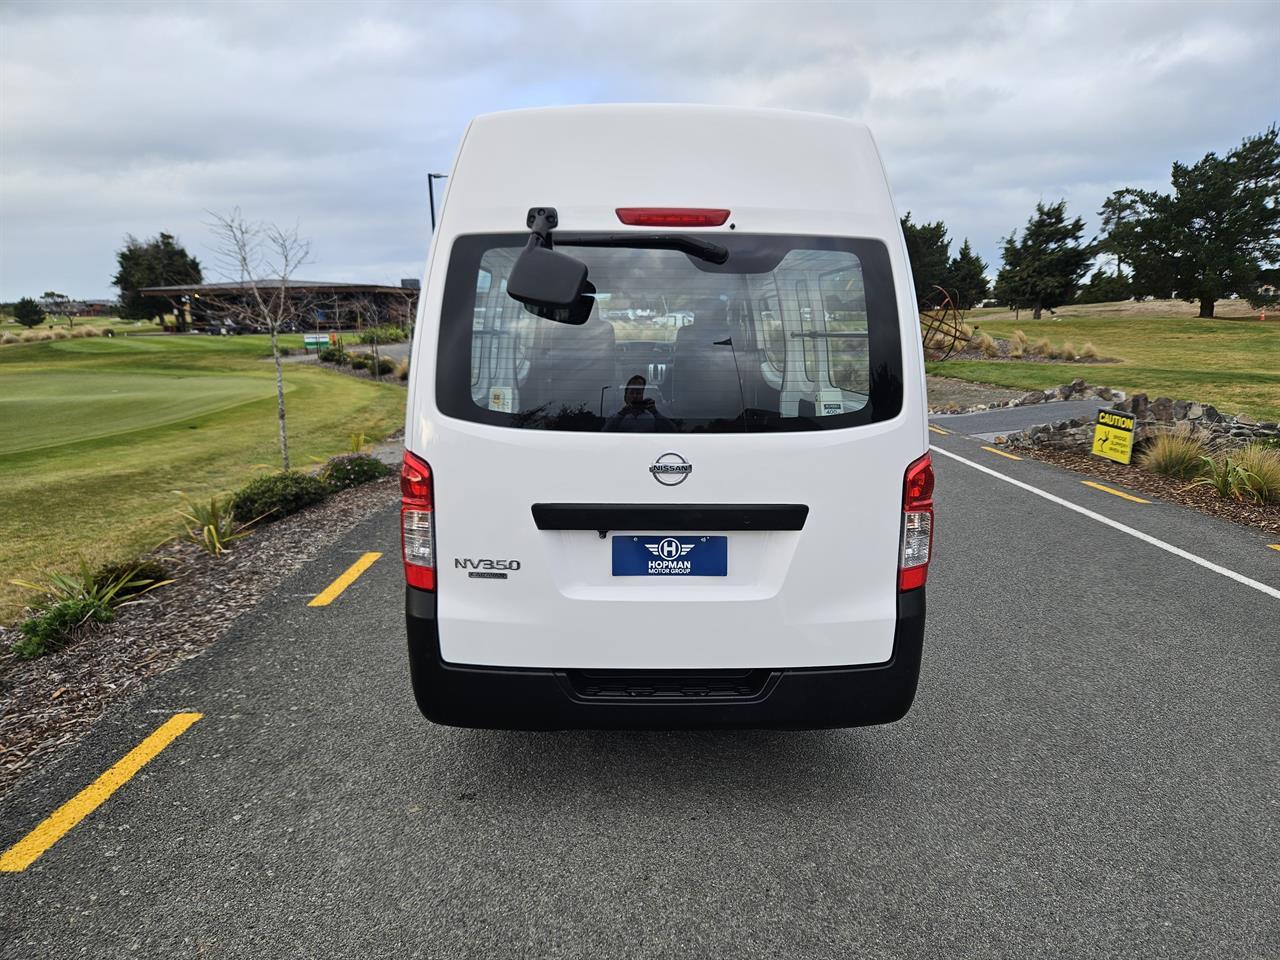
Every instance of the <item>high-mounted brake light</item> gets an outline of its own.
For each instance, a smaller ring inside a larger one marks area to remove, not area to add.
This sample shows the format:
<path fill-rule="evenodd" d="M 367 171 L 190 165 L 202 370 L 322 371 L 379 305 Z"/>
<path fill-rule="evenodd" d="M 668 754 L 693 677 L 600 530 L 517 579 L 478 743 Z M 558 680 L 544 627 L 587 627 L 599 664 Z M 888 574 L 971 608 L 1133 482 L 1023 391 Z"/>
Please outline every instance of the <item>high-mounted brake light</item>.
<path fill-rule="evenodd" d="M 641 208 L 616 208 L 617 216 L 623 224 L 637 226 L 672 227 L 689 228 L 722 226 L 728 219 L 731 212 L 727 209 L 697 208 L 671 208 L 667 207 Z"/>
<path fill-rule="evenodd" d="M 402 539 L 402 552 L 406 582 L 411 586 L 425 590 L 435 590 L 436 581 L 434 531 L 434 503 L 432 471 L 426 462 L 409 451 L 404 452 L 400 480 L 402 496 L 401 515 Z"/>
<path fill-rule="evenodd" d="M 899 578 L 899 591 L 905 591 L 923 587 L 926 581 L 931 552 L 934 478 L 930 456 L 927 452 L 907 468 L 904 479 L 903 508 Z"/>

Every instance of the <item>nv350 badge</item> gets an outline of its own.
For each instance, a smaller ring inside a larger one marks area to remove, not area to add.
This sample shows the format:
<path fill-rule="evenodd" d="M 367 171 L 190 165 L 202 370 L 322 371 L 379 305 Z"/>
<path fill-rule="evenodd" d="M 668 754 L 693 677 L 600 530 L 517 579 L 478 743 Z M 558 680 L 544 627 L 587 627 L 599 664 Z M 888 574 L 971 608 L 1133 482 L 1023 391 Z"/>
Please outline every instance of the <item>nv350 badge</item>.
<path fill-rule="evenodd" d="M 519 570 L 521 565 L 520 561 L 515 559 L 503 560 L 497 560 L 482 558 L 455 558 L 455 568 L 467 570 L 469 578 L 478 579 L 508 579 L 508 571 L 514 572 Z"/>

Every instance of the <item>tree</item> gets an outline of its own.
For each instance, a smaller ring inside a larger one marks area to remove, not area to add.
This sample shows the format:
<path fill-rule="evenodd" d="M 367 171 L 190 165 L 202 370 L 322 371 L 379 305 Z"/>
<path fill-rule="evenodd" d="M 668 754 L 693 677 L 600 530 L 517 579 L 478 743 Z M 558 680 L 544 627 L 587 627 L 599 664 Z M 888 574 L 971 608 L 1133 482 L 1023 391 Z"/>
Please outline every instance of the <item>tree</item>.
<path fill-rule="evenodd" d="M 130 235 L 126 235 L 124 248 L 117 252 L 118 270 L 112 282 L 121 292 L 121 305 L 120 316 L 127 319 L 149 320 L 168 311 L 171 305 L 163 298 L 141 296 L 139 292 L 143 287 L 198 284 L 202 282 L 202 271 L 198 260 L 190 256 L 172 235 L 162 232 L 158 236 L 144 242 Z"/>
<path fill-rule="evenodd" d="M 69 328 L 73 326 L 73 311 L 70 298 L 66 295 L 55 291 L 45 291 L 40 299 L 43 310 L 48 314 L 65 318 Z"/>
<path fill-rule="evenodd" d="M 1129 299 L 1131 295 L 1130 277 L 1122 273 L 1110 274 L 1100 267 L 1094 271 L 1087 283 L 1081 286 L 1074 301 L 1081 304 L 1115 302 Z"/>
<path fill-rule="evenodd" d="M 935 286 L 945 286 L 949 262 L 949 245 L 946 226 L 941 220 L 934 223 L 917 225 L 911 222 L 911 214 L 909 212 L 900 219 L 912 272 L 917 301 L 923 303 L 933 294 Z"/>
<path fill-rule="evenodd" d="M 306 294 L 290 286 L 295 271 L 310 260 L 310 242 L 299 237 L 297 229 L 285 230 L 274 225 L 247 222 L 237 207 L 227 216 L 213 214 L 210 226 L 215 236 L 215 255 L 223 275 L 239 284 L 239 295 L 222 297 L 209 303 L 209 307 L 246 326 L 265 326 L 269 331 L 276 376 L 278 433 L 283 469 L 290 470 L 282 364 L 278 335 L 282 328 L 295 325 L 311 304 Z"/>
<path fill-rule="evenodd" d="M 1040 319 L 1043 309 L 1051 309 L 1072 300 L 1093 256 L 1092 245 L 1082 242 L 1084 223 L 1079 217 L 1069 223 L 1066 219 L 1066 201 L 1062 200 L 1054 204 L 1037 203 L 1035 215 L 1029 220 L 1021 240 L 1013 233 L 1003 241 L 1003 265 L 996 281 L 995 296 L 1013 308 L 1032 308 L 1034 319 Z"/>
<path fill-rule="evenodd" d="M 1121 300 L 1129 300 L 1133 295 L 1129 282 L 1129 276 L 1121 273 L 1111 274 L 1100 267 L 1089 276 L 1089 282 L 1084 284 L 1075 295 L 1075 303 L 1114 303 Z"/>
<path fill-rule="evenodd" d="M 963 243 L 956 257 L 951 260 L 941 285 L 952 293 L 956 307 L 962 310 L 968 310 L 979 304 L 987 296 L 989 285 L 986 275 L 988 264 L 973 251 L 967 237 Z"/>
<path fill-rule="evenodd" d="M 1163 297 L 1174 295 L 1188 302 L 1199 302 L 1199 317 L 1212 319 L 1216 301 L 1233 294 L 1245 297 L 1257 306 L 1267 299 L 1258 293 L 1262 271 L 1280 260 L 1280 134 L 1274 125 L 1265 132 L 1246 139 L 1223 158 L 1212 152 L 1193 165 L 1172 164 L 1172 194 L 1128 188 L 1116 192 L 1103 204 L 1104 249 L 1131 266 L 1135 294 Z"/>
<path fill-rule="evenodd" d="M 13 309 L 14 319 L 20 324 L 29 329 L 39 325 L 45 320 L 45 312 L 35 300 L 29 297 L 24 297 L 17 301 Z"/>

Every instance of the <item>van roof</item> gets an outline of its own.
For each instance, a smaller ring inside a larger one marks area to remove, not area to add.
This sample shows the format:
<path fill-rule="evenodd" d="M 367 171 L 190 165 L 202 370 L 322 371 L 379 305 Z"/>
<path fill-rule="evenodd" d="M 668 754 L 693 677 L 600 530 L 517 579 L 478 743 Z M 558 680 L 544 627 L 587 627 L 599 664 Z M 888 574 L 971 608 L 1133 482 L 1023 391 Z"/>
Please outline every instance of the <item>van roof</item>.
<path fill-rule="evenodd" d="M 791 111 L 674 104 L 609 104 L 520 110 L 482 115 L 472 121 L 461 145 L 448 187 L 440 234 L 525 230 L 525 214 L 531 206 L 554 206 L 559 212 L 561 229 L 626 231 L 614 212 L 620 206 L 728 207 L 738 230 L 896 238 L 898 223 L 878 152 L 867 126 L 837 117 Z"/>

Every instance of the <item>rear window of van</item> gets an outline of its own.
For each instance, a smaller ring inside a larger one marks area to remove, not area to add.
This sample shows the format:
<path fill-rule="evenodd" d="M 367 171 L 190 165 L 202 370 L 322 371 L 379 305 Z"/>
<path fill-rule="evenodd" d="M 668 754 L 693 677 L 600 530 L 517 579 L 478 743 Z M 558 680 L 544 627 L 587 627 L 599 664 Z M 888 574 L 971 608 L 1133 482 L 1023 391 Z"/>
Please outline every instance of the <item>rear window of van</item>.
<path fill-rule="evenodd" d="M 842 238 L 716 234 L 713 239 L 730 250 L 727 262 L 718 266 L 676 250 L 556 246 L 587 264 L 596 302 L 586 323 L 574 326 L 538 317 L 506 293 L 506 282 L 528 234 L 467 235 L 455 241 L 446 278 L 437 364 L 437 404 L 444 415 L 470 421 L 523 429 L 656 433 L 793 431 L 850 427 L 890 419 L 902 405 L 901 335 L 887 248 L 879 241 Z"/>

